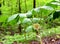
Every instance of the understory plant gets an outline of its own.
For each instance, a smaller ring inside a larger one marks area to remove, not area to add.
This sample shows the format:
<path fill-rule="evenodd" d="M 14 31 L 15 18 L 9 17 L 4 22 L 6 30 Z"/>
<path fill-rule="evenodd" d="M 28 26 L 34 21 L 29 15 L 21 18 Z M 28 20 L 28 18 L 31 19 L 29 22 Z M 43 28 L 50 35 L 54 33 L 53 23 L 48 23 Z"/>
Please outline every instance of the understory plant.
<path fill-rule="evenodd" d="M 51 2 L 45 5 L 37 8 L 34 8 L 32 10 L 27 12 L 27 13 L 17 13 L 17 14 L 15 14 L 9 17 L 7 20 L 5 20 L 5 22 L 3 23 L 4 26 L 6 24 L 7 27 L 9 23 L 9 25 L 14 26 L 17 25 L 17 27 L 20 35 L 9 36 L 11 37 L 11 40 L 8 35 L 6 40 L 10 39 L 9 42 L 11 42 L 12 43 L 15 39 L 16 41 L 22 42 L 22 41 L 25 41 L 25 40 L 30 40 L 36 37 L 36 34 L 40 39 L 39 40 L 41 44 L 43 43 L 41 42 L 41 37 L 46 36 L 48 35 L 48 32 L 50 34 L 50 29 L 49 30 L 46 30 L 48 26 L 50 26 L 50 24 L 49 23 L 53 22 L 53 17 L 54 17 L 53 14 L 56 10 L 58 6 L 60 6 L 60 4 L 59 1 L 55 1 L 55 0 L 50 2 Z M 52 29 L 51 32 L 53 31 L 55 35 L 55 32 L 58 33 L 56 32 L 57 30 L 55 28 Z M 28 33 L 31 33 L 31 34 L 28 34 Z M 7 44 L 10 44 L 10 43 L 7 43 Z M 50 21 L 52 19 L 52 21 Z M 27 36 L 27 34 L 29 35 Z M 16 39 L 14 37 L 16 37 Z M 21 37 L 23 37 L 22 39 Z M 30 39 L 30 37 L 32 38 Z M 27 37 L 30 36 L 30 37 Z M 49 15 L 49 14 L 51 14 Z M 47 32 L 45 33 L 45 32 Z M 31 34 L 33 34 L 31 35 Z M 4 42 L 6 42 L 4 41 Z M 49 24 L 49 25 L 48 25 Z M 17 29 L 16 29 L 17 30 Z M 45 31 L 46 30 L 46 31 Z M 31 32 L 32 32 L 32 33 Z M 43 34 L 42 33 L 43 33 Z M 47 34 L 46 34 L 47 33 Z M 34 36 L 33 36 L 34 35 Z M 32 36 L 32 37 L 31 37 Z M 18 38 L 18 39 L 17 39 Z M 19 39 L 20 38 L 20 39 Z M 28 39 L 27 39 L 28 38 Z"/>

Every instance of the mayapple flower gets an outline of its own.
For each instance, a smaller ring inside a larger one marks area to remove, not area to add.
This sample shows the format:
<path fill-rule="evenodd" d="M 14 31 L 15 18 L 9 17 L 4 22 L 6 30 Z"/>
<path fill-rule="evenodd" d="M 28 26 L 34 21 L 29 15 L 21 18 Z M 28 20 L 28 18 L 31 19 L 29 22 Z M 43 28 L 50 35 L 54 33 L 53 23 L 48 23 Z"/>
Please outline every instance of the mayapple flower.
<path fill-rule="evenodd" d="M 40 28 L 40 24 L 36 23 L 34 25 L 33 23 L 33 28 L 38 31 Z"/>

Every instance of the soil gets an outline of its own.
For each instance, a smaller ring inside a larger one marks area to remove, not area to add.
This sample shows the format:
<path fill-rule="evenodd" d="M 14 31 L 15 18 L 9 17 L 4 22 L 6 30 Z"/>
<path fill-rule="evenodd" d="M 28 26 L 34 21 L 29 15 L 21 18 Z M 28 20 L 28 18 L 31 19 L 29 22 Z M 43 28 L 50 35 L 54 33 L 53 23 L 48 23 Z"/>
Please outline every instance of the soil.
<path fill-rule="evenodd" d="M 42 44 L 60 44 L 60 35 L 54 35 L 52 36 L 43 38 L 42 40 Z"/>
<path fill-rule="evenodd" d="M 51 36 L 42 38 L 42 44 L 60 44 L 60 35 L 55 35 Z M 30 44 L 41 44 L 37 41 L 31 41 Z"/>
<path fill-rule="evenodd" d="M 41 44 L 37 41 L 34 40 L 29 43 L 30 44 Z"/>
<path fill-rule="evenodd" d="M 3 44 L 1 41 L 0 44 Z"/>

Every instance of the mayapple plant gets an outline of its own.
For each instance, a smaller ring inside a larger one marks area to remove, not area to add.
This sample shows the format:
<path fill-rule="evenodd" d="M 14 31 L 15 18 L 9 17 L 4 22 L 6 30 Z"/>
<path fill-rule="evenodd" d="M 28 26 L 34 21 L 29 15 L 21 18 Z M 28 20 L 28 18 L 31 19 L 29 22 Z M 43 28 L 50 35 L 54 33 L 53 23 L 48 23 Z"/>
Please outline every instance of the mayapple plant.
<path fill-rule="evenodd" d="M 39 36 L 40 32 L 41 31 L 38 31 L 42 29 L 39 23 L 37 23 L 33 24 L 34 31 L 35 29 L 36 31 L 36 35 L 40 40 L 40 44 L 42 44 L 41 36 Z"/>
<path fill-rule="evenodd" d="M 51 7 L 51 5 L 46 5 L 46 6 L 45 5 L 41 7 L 35 8 L 29 12 L 26 13 L 18 13 L 18 14 L 15 14 L 8 18 L 8 22 L 7 23 L 13 24 L 13 25 L 18 23 L 18 26 L 19 24 L 22 24 L 20 25 L 19 28 L 21 25 L 25 26 L 23 28 L 26 29 L 26 27 L 28 27 L 29 26 L 29 28 L 31 27 L 32 28 L 32 26 L 29 25 L 32 25 L 33 24 L 33 27 L 36 32 L 37 35 L 39 36 L 40 32 L 39 30 L 41 30 L 42 28 L 41 28 L 41 25 L 39 23 L 33 23 L 33 22 L 31 22 L 32 21 L 32 18 L 43 18 L 44 19 L 45 16 L 48 16 L 52 12 L 56 11 L 54 10 L 54 7 Z M 57 5 L 58 3 L 51 3 L 51 4 L 54 4 Z M 41 36 L 39 37 L 40 38 L 40 42 L 41 42 Z M 25 37 L 26 37 L 26 33 L 25 33 Z M 10 23 L 11 21 L 12 23 Z M 48 12 L 48 11 L 50 11 Z M 40 20 L 41 21 L 41 20 Z M 19 22 L 20 21 L 20 22 Z M 36 21 L 37 22 L 37 21 Z M 18 22 L 19 22 L 19 23 Z M 30 24 L 31 23 L 31 24 Z M 29 29 L 30 30 L 30 29 Z M 42 43 L 41 44 L 42 44 Z"/>

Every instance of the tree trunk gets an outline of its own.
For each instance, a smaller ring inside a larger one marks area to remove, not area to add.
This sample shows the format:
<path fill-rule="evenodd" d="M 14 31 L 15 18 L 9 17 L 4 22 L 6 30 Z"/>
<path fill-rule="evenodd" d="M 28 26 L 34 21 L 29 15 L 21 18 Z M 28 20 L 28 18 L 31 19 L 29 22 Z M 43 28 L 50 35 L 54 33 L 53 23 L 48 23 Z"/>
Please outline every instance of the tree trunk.
<path fill-rule="evenodd" d="M 19 9 L 19 13 L 21 13 L 21 5 L 20 0 L 18 0 Z"/>
<path fill-rule="evenodd" d="M 36 0 L 33 0 L 33 8 L 36 8 Z"/>
<path fill-rule="evenodd" d="M 0 1 L 0 7 L 1 9 L 2 4 Z M 0 15 L 2 14 L 0 9 Z"/>
<path fill-rule="evenodd" d="M 1 8 L 1 4 L 0 2 L 0 6 Z"/>

